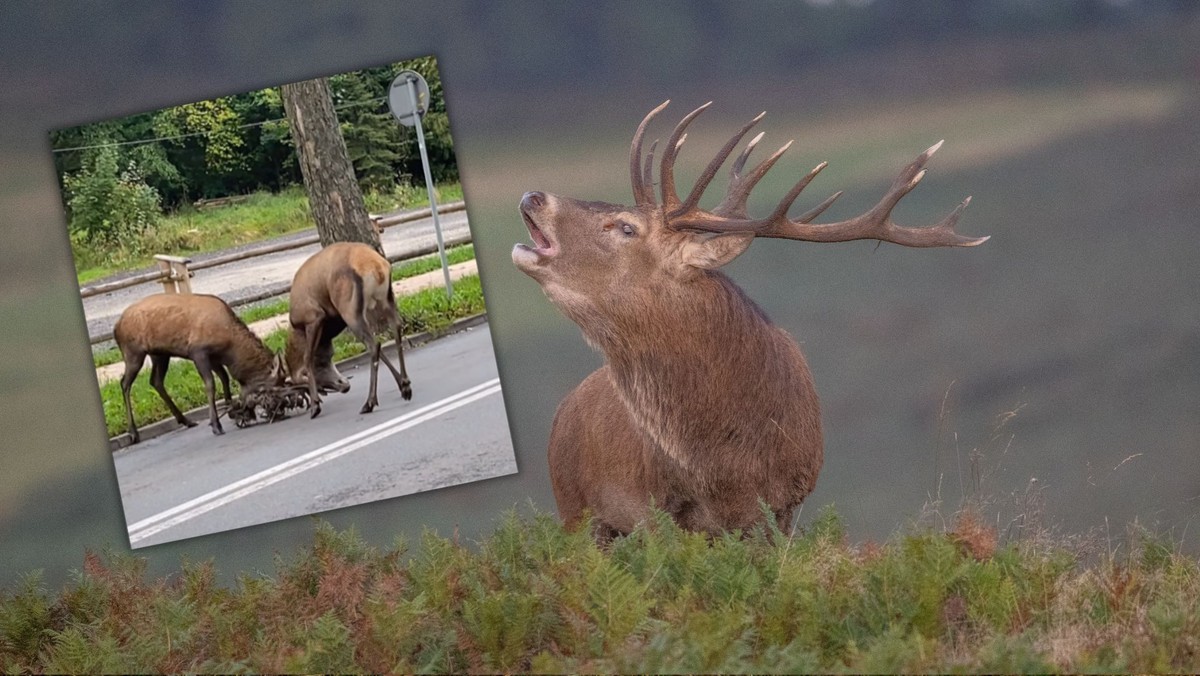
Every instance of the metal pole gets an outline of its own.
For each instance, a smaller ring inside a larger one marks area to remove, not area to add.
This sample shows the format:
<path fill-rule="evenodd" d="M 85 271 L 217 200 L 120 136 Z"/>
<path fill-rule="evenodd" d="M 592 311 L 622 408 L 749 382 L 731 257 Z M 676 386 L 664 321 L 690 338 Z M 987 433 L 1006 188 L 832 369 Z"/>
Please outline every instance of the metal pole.
<path fill-rule="evenodd" d="M 452 298 L 452 287 L 439 219 L 429 161 L 427 155 L 425 140 L 420 118 L 417 97 L 415 79 L 410 76 L 406 79 L 410 97 L 421 159 L 423 164 L 424 173 L 434 225 L 439 254 L 443 271 L 448 299 Z"/>

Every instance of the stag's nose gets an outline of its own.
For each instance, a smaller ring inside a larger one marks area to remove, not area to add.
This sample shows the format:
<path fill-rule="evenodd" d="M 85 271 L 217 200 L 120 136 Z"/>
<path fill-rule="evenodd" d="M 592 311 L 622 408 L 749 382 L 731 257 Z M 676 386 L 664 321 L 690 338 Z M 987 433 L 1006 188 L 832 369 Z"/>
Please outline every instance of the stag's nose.
<path fill-rule="evenodd" d="M 546 197 L 545 193 L 538 191 L 532 191 L 524 194 L 524 195 L 521 201 L 521 208 L 527 210 L 541 208 L 546 202 Z"/>

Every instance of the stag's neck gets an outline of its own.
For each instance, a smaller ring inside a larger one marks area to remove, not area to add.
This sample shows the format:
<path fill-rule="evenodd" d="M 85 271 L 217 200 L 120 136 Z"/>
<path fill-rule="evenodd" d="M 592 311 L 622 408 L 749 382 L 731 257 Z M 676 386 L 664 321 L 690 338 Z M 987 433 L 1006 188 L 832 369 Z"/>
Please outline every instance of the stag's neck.
<path fill-rule="evenodd" d="M 738 287 L 720 273 L 710 273 L 690 285 L 663 288 L 648 306 L 639 306 L 634 313 L 607 313 L 610 320 L 588 338 L 605 353 L 616 389 L 639 426 L 649 434 L 658 448 L 701 483 L 717 485 L 720 475 L 751 462 L 763 474 L 772 471 L 771 458 L 764 456 L 762 449 L 777 449 L 786 454 L 801 436 L 796 429 L 820 418 L 809 372 L 797 345 L 789 336 L 771 324 L 763 312 Z"/>
<path fill-rule="evenodd" d="M 265 345 L 259 337 L 243 324 L 239 324 L 233 332 L 227 366 L 231 376 L 236 379 L 243 389 L 270 384 L 274 365 L 274 354 Z"/>
<path fill-rule="evenodd" d="M 587 336 L 608 358 L 610 364 L 619 370 L 640 368 L 651 363 L 672 364 L 676 362 L 719 364 L 731 359 L 741 361 L 748 351 L 776 341 L 778 332 L 762 310 L 729 279 L 719 272 L 710 272 L 688 285 L 665 285 L 634 303 L 615 302 L 604 312 L 604 321 L 588 323 L 600 329 Z"/>

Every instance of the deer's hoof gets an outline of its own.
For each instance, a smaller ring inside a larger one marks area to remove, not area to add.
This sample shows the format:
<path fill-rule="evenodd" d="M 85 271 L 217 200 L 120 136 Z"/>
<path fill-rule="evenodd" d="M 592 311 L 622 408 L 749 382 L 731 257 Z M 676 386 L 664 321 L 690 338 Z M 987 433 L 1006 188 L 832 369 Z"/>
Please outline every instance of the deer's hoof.
<path fill-rule="evenodd" d="M 400 389 L 402 398 L 407 401 L 412 399 L 412 388 L 410 382 L 406 381 L 401 385 Z"/>
<path fill-rule="evenodd" d="M 214 426 L 212 429 L 213 434 L 216 435 L 223 435 L 224 431 L 222 427 L 218 426 Z"/>
<path fill-rule="evenodd" d="M 377 404 L 377 400 L 368 400 L 362 407 L 360 410 L 360 414 L 365 414 L 370 413 L 376 408 Z"/>
<path fill-rule="evenodd" d="M 186 418 L 180 422 L 181 424 L 188 428 L 195 427 L 199 424 L 192 420 Z"/>
<path fill-rule="evenodd" d="M 309 407 L 309 411 L 310 419 L 317 417 L 321 412 L 321 408 L 319 404 L 315 403 Z"/>

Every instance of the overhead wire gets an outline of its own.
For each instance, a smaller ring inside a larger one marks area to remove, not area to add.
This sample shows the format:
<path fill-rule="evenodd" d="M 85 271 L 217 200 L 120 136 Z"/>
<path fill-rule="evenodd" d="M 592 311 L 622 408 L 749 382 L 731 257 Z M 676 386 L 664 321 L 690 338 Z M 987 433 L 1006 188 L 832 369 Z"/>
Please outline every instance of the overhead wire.
<path fill-rule="evenodd" d="M 208 135 L 227 129 L 201 131 L 169 136 L 163 136 L 147 139 L 140 139 L 52 149 L 52 153 L 59 153 L 108 147 L 114 147 L 144 144 L 187 138 L 195 136 Z M 357 106 L 380 102 L 386 100 L 386 96 L 333 107 L 335 111 L 342 110 Z M 286 121 L 286 117 L 238 125 L 233 129 L 243 129 L 256 127 L 277 122 Z"/>

